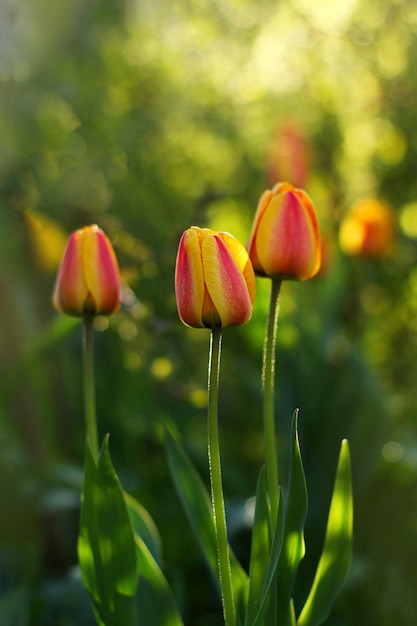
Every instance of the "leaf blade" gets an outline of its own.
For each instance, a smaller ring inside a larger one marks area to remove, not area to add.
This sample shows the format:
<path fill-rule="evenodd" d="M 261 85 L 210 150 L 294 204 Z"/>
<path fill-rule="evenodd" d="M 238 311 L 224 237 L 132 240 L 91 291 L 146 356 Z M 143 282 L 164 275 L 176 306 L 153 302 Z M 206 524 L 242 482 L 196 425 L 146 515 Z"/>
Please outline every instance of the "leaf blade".
<path fill-rule="evenodd" d="M 334 600 L 340 591 L 346 579 L 350 567 L 352 546 L 353 508 L 353 502 L 351 478 L 351 468 L 349 448 L 347 440 L 342 440 L 335 482 L 329 513 L 323 550 L 320 557 L 311 589 L 297 622 L 297 626 L 317 626 L 324 622 L 330 612 Z"/>
<path fill-rule="evenodd" d="M 134 624 L 135 615 L 134 598 L 136 592 L 139 572 L 133 528 L 127 508 L 122 487 L 110 459 L 108 447 L 108 436 L 103 443 L 97 465 L 94 459 L 89 443 L 87 441 L 84 483 L 83 487 L 78 553 L 83 583 L 92 598 L 95 608 L 101 622 L 107 626 L 116 626 L 121 623 L 128 625 Z"/>
<path fill-rule="evenodd" d="M 292 421 L 290 471 L 286 503 L 285 526 L 283 545 L 278 568 L 278 586 L 279 602 L 278 607 L 279 623 L 285 626 L 294 626 L 294 611 L 292 601 L 294 583 L 298 567 L 305 553 L 304 530 L 308 507 L 308 500 L 307 489 L 298 435 L 298 411 L 295 410 Z"/>
<path fill-rule="evenodd" d="M 135 540 L 141 574 L 137 596 L 137 600 L 139 623 L 142 626 L 183 626 L 183 622 L 173 596 L 169 585 L 155 558 L 143 539 L 137 534 Z"/>
<path fill-rule="evenodd" d="M 278 565 L 283 542 L 284 532 L 284 508 L 282 499 L 281 489 L 279 492 L 277 516 L 273 538 L 267 567 L 265 575 L 260 605 L 253 626 L 262 626 L 268 607 L 268 600 L 271 589 L 277 577 L 275 577 Z"/>
<path fill-rule="evenodd" d="M 265 473 L 265 467 L 262 467 L 258 478 L 256 494 L 256 499 L 254 520 L 252 533 L 251 550 L 249 570 L 249 587 L 247 608 L 245 618 L 245 626 L 250 626 L 254 621 L 258 612 L 261 602 L 265 574 L 267 567 L 269 555 L 270 538 L 269 509 Z"/>
<path fill-rule="evenodd" d="M 198 473 L 183 449 L 170 432 L 166 431 L 165 439 L 169 465 L 172 478 L 177 492 L 195 537 L 204 555 L 216 585 L 219 585 L 217 558 L 217 552 L 216 535 L 210 499 L 206 489 Z M 242 623 L 246 609 L 248 586 L 248 577 L 231 549 L 230 554 L 230 562 L 236 611 L 239 618 Z"/>

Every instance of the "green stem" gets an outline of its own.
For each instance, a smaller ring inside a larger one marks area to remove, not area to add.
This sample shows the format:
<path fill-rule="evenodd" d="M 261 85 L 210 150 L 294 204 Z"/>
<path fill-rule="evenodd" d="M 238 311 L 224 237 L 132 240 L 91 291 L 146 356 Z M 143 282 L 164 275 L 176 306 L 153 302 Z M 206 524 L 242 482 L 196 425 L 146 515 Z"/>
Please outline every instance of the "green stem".
<path fill-rule="evenodd" d="M 83 344 L 84 352 L 84 381 L 85 403 L 85 410 L 87 434 L 90 444 L 94 460 L 97 462 L 98 458 L 98 439 L 96 413 L 95 390 L 94 363 L 94 330 L 93 323 L 95 318 L 91 315 L 85 315 L 84 320 L 84 340 Z"/>
<path fill-rule="evenodd" d="M 270 302 L 263 354 L 263 360 L 262 379 L 264 398 L 264 439 L 266 466 L 267 485 L 270 503 L 272 525 L 274 526 L 276 521 L 278 508 L 278 488 L 279 482 L 276 443 L 274 408 L 275 366 L 276 339 L 279 309 L 279 299 L 281 284 L 280 280 L 272 279 Z"/>
<path fill-rule="evenodd" d="M 218 561 L 221 592 L 222 596 L 224 617 L 226 626 L 236 626 L 236 618 L 233 594 L 228 541 L 222 483 L 220 454 L 218 430 L 218 393 L 221 347 L 221 329 L 213 329 L 211 336 L 208 373 L 208 450 L 211 486 L 212 503 L 217 543 Z"/>

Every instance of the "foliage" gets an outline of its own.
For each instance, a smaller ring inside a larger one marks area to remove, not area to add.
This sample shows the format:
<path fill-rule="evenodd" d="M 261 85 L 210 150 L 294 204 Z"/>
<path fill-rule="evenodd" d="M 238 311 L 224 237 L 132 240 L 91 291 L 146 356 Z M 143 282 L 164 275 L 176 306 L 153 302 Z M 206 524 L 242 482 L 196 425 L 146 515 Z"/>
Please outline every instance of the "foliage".
<path fill-rule="evenodd" d="M 4 3 L 0 9 L 1 146 L 0 151 L 0 458 L 1 538 L 0 612 L 2 624 L 94 624 L 75 564 L 84 445 L 82 417 L 79 328 L 71 321 L 55 318 L 50 300 L 61 242 L 72 229 L 97 221 L 114 242 L 125 283 L 122 311 L 97 336 L 97 396 L 102 434 L 112 432 L 112 457 L 124 487 L 145 505 L 157 523 L 164 548 L 164 571 L 176 593 L 185 622 L 198 626 L 215 624 L 219 603 L 192 537 L 182 530 L 186 521 L 170 484 L 163 446 L 163 424 L 183 435 L 188 452 L 205 483 L 205 333 L 184 330 L 177 320 L 172 280 L 179 234 L 193 224 L 228 230 L 245 242 L 257 200 L 267 183 L 267 164 L 280 124 L 289 118 L 302 128 L 310 147 L 307 189 L 318 211 L 327 247 L 326 271 L 308 285 L 286 284 L 280 321 L 277 407 L 283 482 L 287 484 L 285 449 L 293 409 L 300 406 L 300 436 L 311 504 L 305 528 L 307 552 L 299 567 L 294 597 L 297 611 L 307 597 L 321 549 L 339 442 L 347 436 L 351 447 L 356 517 L 353 568 L 345 592 L 328 619 L 335 626 L 376 623 L 408 626 L 416 622 L 415 592 L 416 526 L 415 496 L 417 308 L 415 170 L 417 143 L 415 119 L 417 16 L 412 0 L 317 3 L 301 0 L 246 2 L 114 3 L 34 0 L 30 3 Z M 228 331 L 220 399 L 226 502 L 234 552 L 248 568 L 249 513 L 261 458 L 259 377 L 267 293 L 261 280 L 253 320 L 245 328 Z M 337 247 L 338 224 L 352 204 L 363 197 L 382 197 L 395 207 L 398 229 L 395 250 L 385 259 L 346 258 Z"/>

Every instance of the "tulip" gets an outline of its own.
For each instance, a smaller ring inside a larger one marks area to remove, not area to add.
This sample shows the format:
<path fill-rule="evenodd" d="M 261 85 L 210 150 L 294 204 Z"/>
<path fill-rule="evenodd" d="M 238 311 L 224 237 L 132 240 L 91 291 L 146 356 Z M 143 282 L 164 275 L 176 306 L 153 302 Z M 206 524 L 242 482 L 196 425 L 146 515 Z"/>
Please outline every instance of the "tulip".
<path fill-rule="evenodd" d="M 356 203 L 342 222 L 339 233 L 339 240 L 341 248 L 348 255 L 377 258 L 383 256 L 391 250 L 395 235 L 395 224 L 393 211 L 391 207 L 388 203 L 374 199 L 364 199 Z"/>
<path fill-rule="evenodd" d="M 320 268 L 321 252 L 319 228 L 317 219 L 313 205 L 309 197 L 304 191 L 286 182 L 277 184 L 272 190 L 265 191 L 259 202 L 247 248 L 256 274 L 276 279 L 305 280 L 315 275 Z"/>
<path fill-rule="evenodd" d="M 277 129 L 272 142 L 268 157 L 268 161 L 266 173 L 267 184 L 273 185 L 278 180 L 291 180 L 296 186 L 303 187 L 307 183 L 310 171 L 310 148 L 308 140 L 300 125 L 293 121 L 289 120 L 285 120 Z"/>
<path fill-rule="evenodd" d="M 92 225 L 73 232 L 70 236 L 63 256 L 54 288 L 53 303 L 57 310 L 68 315 L 80 316 L 109 315 L 117 311 L 120 305 L 120 281 L 118 263 L 112 246 L 109 240 L 102 230 L 96 225 Z"/>
<path fill-rule="evenodd" d="M 220 364 L 222 327 L 244 325 L 251 317 L 256 287 L 255 275 L 248 253 L 242 244 L 228 233 L 215 231 L 205 228 L 191 227 L 183 233 L 179 245 L 176 263 L 175 278 L 175 285 L 178 313 L 183 323 L 191 327 L 211 329 L 211 334 L 208 379 L 208 452 L 213 516 L 217 553 L 218 570 L 223 609 L 224 623 L 228 626 L 236 626 L 236 612 L 232 581 L 222 482 L 220 451 L 218 431 L 218 393 Z"/>
<path fill-rule="evenodd" d="M 183 233 L 179 246 L 176 264 L 175 281 L 177 305 L 179 316 L 185 325 L 198 328 L 220 328 L 245 324 L 251 317 L 256 288 L 254 272 L 248 255 L 243 245 L 230 234 L 223 232 L 216 232 L 206 228 L 191 227 Z"/>
<path fill-rule="evenodd" d="M 257 209 L 247 247 L 256 275 L 271 278 L 271 293 L 263 355 L 262 379 L 263 383 L 264 406 L 263 410 L 266 480 L 270 504 L 271 518 L 274 527 L 276 522 L 279 508 L 278 495 L 278 468 L 276 445 L 274 405 L 274 387 L 276 340 L 281 283 L 284 279 L 297 280 L 305 280 L 316 274 L 320 268 L 321 248 L 318 222 L 312 202 L 306 193 L 287 182 L 283 182 L 276 185 L 261 196 Z"/>

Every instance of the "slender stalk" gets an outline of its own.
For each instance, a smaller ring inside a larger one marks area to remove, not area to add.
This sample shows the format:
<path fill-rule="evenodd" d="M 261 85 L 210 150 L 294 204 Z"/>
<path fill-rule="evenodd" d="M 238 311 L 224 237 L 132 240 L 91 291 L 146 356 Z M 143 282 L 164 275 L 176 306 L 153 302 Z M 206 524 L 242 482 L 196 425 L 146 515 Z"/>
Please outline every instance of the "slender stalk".
<path fill-rule="evenodd" d="M 87 434 L 95 462 L 98 460 L 98 439 L 96 413 L 95 390 L 94 363 L 94 329 L 93 325 L 94 317 L 91 315 L 84 315 L 84 339 L 83 343 L 84 353 L 84 382 L 85 404 L 85 410 Z"/>
<path fill-rule="evenodd" d="M 218 393 L 221 347 L 221 329 L 213 329 L 211 335 L 208 374 L 208 449 L 212 502 L 217 543 L 218 561 L 224 618 L 226 626 L 236 626 L 236 619 L 233 595 L 228 542 L 221 471 L 221 463 L 218 430 Z"/>
<path fill-rule="evenodd" d="M 272 523 L 274 527 L 276 521 L 278 508 L 278 485 L 279 485 L 275 427 L 274 406 L 275 368 L 276 337 L 277 331 L 279 308 L 279 298 L 281 286 L 281 281 L 273 278 L 271 286 L 271 291 L 269 311 L 268 315 L 263 355 L 262 381 L 264 397 L 264 439 L 266 466 L 267 485 L 270 503 Z"/>

